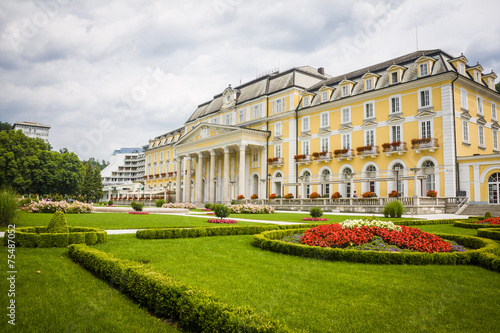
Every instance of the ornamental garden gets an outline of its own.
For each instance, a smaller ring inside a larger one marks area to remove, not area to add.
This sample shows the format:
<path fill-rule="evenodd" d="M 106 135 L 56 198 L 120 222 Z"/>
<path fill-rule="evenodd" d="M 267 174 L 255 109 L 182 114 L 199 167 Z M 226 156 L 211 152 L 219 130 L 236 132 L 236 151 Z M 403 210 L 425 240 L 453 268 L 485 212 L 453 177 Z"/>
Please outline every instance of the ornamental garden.
<path fill-rule="evenodd" d="M 32 202 L 24 204 L 10 222 L 16 225 L 15 237 L 5 231 L 4 244 L 14 238 L 19 285 L 15 295 L 19 313 L 16 330 L 24 331 L 57 331 L 61 330 L 143 332 L 321 332 L 354 331 L 360 332 L 415 331 L 494 331 L 500 323 L 497 310 L 500 305 L 500 236 L 499 217 L 476 217 L 463 220 L 425 220 L 391 217 L 361 217 L 326 214 L 319 208 L 300 213 L 275 212 L 272 207 L 253 205 L 209 205 L 202 210 L 184 206 L 164 208 L 190 209 L 189 214 L 139 214 L 96 212 L 97 207 L 63 203 Z M 113 234 L 112 229 L 141 229 L 131 234 Z M 141 207 L 130 207 L 130 212 L 149 212 Z M 0 285 L 6 291 L 7 281 L 2 281 Z"/>

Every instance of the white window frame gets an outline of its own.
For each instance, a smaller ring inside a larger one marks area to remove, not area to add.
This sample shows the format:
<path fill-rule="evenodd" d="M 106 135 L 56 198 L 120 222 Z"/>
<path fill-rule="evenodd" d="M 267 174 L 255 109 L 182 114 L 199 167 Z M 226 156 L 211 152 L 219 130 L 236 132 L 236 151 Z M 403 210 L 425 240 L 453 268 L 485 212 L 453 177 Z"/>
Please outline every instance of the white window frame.
<path fill-rule="evenodd" d="M 469 143 L 469 121 L 465 119 L 462 119 L 462 136 L 463 142 L 468 143 Z"/>
<path fill-rule="evenodd" d="M 391 142 L 400 141 L 404 141 L 402 140 L 403 136 L 403 131 L 402 133 L 403 128 L 402 125 L 392 125 L 390 130 Z M 396 135 L 400 136 L 399 137 L 395 137 L 394 133 L 396 132 L 395 131 L 400 133 Z"/>
<path fill-rule="evenodd" d="M 277 144 L 273 147 L 275 148 L 274 151 L 274 156 L 277 157 L 281 158 L 282 156 L 282 146 L 281 144 Z"/>
<path fill-rule="evenodd" d="M 476 98 L 477 102 L 477 114 L 479 115 L 483 115 L 484 109 L 483 101 L 482 97 L 479 96 Z"/>
<path fill-rule="evenodd" d="M 419 77 L 424 77 L 429 75 L 429 63 L 427 62 L 423 63 L 420 63 L 419 66 Z M 425 72 L 424 70 L 425 68 Z"/>
<path fill-rule="evenodd" d="M 160 161 L 163 162 L 163 154 L 164 156 L 163 152 L 164 151 L 160 152 Z"/>
<path fill-rule="evenodd" d="M 324 112 L 320 114 L 320 128 L 329 128 L 329 112 Z"/>
<path fill-rule="evenodd" d="M 352 107 L 348 106 L 341 109 L 341 123 L 343 124 L 352 122 L 351 121 L 351 108 Z M 347 120 L 345 116 L 345 115 L 347 115 Z"/>
<path fill-rule="evenodd" d="M 308 156 L 306 155 L 310 155 L 310 142 L 309 140 L 306 140 L 302 141 L 302 154 Z"/>
<path fill-rule="evenodd" d="M 280 113 L 282 110 L 281 99 L 277 99 L 276 102 L 276 113 Z"/>
<path fill-rule="evenodd" d="M 254 150 L 252 153 L 252 163 L 258 163 L 259 161 L 259 152 L 258 150 Z"/>
<path fill-rule="evenodd" d="M 367 78 L 369 79 L 365 79 L 365 91 L 369 91 L 373 90 L 373 78 Z"/>
<path fill-rule="evenodd" d="M 282 136 L 282 122 L 279 122 L 275 123 L 275 137 L 278 136 Z"/>
<path fill-rule="evenodd" d="M 224 118 L 225 118 L 225 125 L 231 125 L 231 114 L 226 114 Z"/>
<path fill-rule="evenodd" d="M 465 64 L 461 63 L 459 63 L 459 72 L 461 75 L 465 75 Z"/>
<path fill-rule="evenodd" d="M 347 84 L 342 86 L 342 97 L 346 97 L 350 95 L 350 86 Z"/>
<path fill-rule="evenodd" d="M 498 131 L 494 129 L 492 131 L 493 148 L 493 150 L 498 151 L 499 147 L 498 140 Z"/>
<path fill-rule="evenodd" d="M 239 112 L 239 122 L 241 123 L 245 121 L 245 109 L 240 109 Z"/>
<path fill-rule="evenodd" d="M 478 143 L 479 147 L 485 147 L 485 139 L 484 126 L 480 125 L 478 127 Z"/>
<path fill-rule="evenodd" d="M 330 152 L 330 138 L 328 137 L 322 137 L 321 140 L 321 144 L 320 151 Z"/>
<path fill-rule="evenodd" d="M 398 71 L 394 71 L 390 73 L 390 76 L 391 84 L 399 83 L 400 82 L 399 77 L 399 73 Z M 394 74 L 396 76 L 396 80 L 393 79 Z"/>
<path fill-rule="evenodd" d="M 309 106 L 309 102 L 310 96 L 304 96 L 303 99 L 303 107 L 307 107 Z"/>
<path fill-rule="evenodd" d="M 246 121 L 250 121 L 251 112 L 250 108 L 246 109 L 245 110 L 245 119 Z"/>
<path fill-rule="evenodd" d="M 373 101 L 369 101 L 364 103 L 364 114 L 365 118 L 363 119 L 370 119 L 375 118 L 375 102 Z"/>
<path fill-rule="evenodd" d="M 419 132 L 420 138 L 428 137 L 433 138 L 434 136 L 434 130 L 433 121 L 432 119 L 429 119 L 425 120 L 419 121 Z M 426 125 L 424 129 L 423 124 L 427 124 Z M 430 132 L 428 133 L 423 133 L 425 132 Z"/>
<path fill-rule="evenodd" d="M 364 140 L 365 146 L 370 145 L 374 147 L 376 144 L 376 133 L 375 129 L 368 129 L 364 131 Z"/>
<path fill-rule="evenodd" d="M 167 151 L 167 155 L 165 156 L 167 156 L 167 160 L 170 160 L 170 151 Z"/>
<path fill-rule="evenodd" d="M 328 102 L 329 100 L 329 92 L 326 90 L 322 92 L 322 100 L 323 104 L 324 102 Z"/>
<path fill-rule="evenodd" d="M 481 73 L 478 71 L 476 71 L 475 74 L 475 81 L 479 83 L 481 83 Z"/>
<path fill-rule="evenodd" d="M 432 88 L 428 87 L 430 88 L 424 88 L 419 90 L 418 93 L 418 102 L 419 108 L 425 108 L 432 107 Z M 427 92 L 428 94 L 428 103 L 429 104 L 425 105 L 423 103 L 422 93 L 424 93 Z"/>
<path fill-rule="evenodd" d="M 351 133 L 345 133 L 343 134 L 342 135 L 342 140 L 341 145 L 342 149 L 351 149 L 352 145 L 351 140 Z"/>
<path fill-rule="evenodd" d="M 461 97 L 461 108 L 468 110 L 468 94 L 466 90 L 465 89 L 461 89 L 460 93 Z"/>
<path fill-rule="evenodd" d="M 303 117 L 302 118 L 302 122 L 301 120 L 302 126 L 302 132 L 310 131 L 310 116 L 305 116 Z"/>
<path fill-rule="evenodd" d="M 401 103 L 401 95 L 395 95 L 390 97 L 390 112 L 391 114 L 398 113 L 402 112 Z M 395 103 L 397 107 L 395 111 Z M 393 102 L 397 101 L 396 102 L 396 103 Z"/>
<path fill-rule="evenodd" d="M 493 120 L 497 120 L 497 108 L 496 104 L 492 102 L 491 105 L 491 119 Z"/>

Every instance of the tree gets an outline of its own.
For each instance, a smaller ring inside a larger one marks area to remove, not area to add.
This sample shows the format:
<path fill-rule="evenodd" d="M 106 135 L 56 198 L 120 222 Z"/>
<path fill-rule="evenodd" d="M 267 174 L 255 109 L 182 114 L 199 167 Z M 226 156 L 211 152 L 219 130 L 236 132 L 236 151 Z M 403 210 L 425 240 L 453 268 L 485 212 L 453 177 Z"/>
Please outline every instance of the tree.
<path fill-rule="evenodd" d="M 92 164 L 88 162 L 84 164 L 83 178 L 83 182 L 82 186 L 81 195 L 85 198 L 86 202 L 88 202 L 92 199 L 93 181 L 93 171 Z"/>
<path fill-rule="evenodd" d="M 500 93 L 500 82 L 496 84 L 495 87 L 496 91 Z"/>
<path fill-rule="evenodd" d="M 76 195 L 81 193 L 83 182 L 83 165 L 76 154 L 72 152 L 70 152 L 66 149 L 62 149 L 57 161 L 58 165 L 58 185 L 57 183 L 58 193 L 65 195 Z"/>
<path fill-rule="evenodd" d="M 13 127 L 10 123 L 6 122 L 1 122 L 0 120 L 0 131 L 8 131 L 12 129 Z"/>
<path fill-rule="evenodd" d="M 102 199 L 103 192 L 103 188 L 101 174 L 101 170 L 99 167 L 95 167 L 97 168 L 94 168 L 93 179 L 93 186 L 95 193 L 95 199 L 93 200 L 98 201 L 101 197 Z"/>

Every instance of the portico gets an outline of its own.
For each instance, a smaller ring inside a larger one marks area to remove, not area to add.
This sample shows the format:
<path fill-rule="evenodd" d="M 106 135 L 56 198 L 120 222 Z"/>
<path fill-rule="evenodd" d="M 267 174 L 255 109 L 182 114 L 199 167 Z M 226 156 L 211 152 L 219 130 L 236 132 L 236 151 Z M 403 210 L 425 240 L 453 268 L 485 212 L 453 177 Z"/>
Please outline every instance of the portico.
<path fill-rule="evenodd" d="M 233 126 L 201 123 L 179 139 L 174 146 L 177 169 L 182 171 L 177 173 L 176 186 L 176 202 L 194 202 L 200 206 L 205 202 L 216 202 L 229 203 L 240 194 L 248 198 L 253 194 L 259 195 L 262 190 L 259 185 L 255 194 L 255 188 L 250 188 L 250 174 L 260 175 L 261 180 L 265 178 L 266 173 L 267 145 L 268 131 Z M 194 182 L 193 193 L 191 187 L 191 182 Z M 185 186 L 182 192 L 182 182 Z M 208 193 L 208 197 L 204 194 Z"/>

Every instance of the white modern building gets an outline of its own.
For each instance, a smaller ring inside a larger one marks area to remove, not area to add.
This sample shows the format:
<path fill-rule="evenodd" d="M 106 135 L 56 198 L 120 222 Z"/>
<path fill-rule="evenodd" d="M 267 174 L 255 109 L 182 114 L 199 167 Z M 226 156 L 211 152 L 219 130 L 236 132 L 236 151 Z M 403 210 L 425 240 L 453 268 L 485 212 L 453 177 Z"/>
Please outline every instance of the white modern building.
<path fill-rule="evenodd" d="M 41 138 L 44 142 L 49 143 L 49 131 L 51 127 L 48 125 L 44 125 L 39 123 L 31 122 L 14 122 L 13 130 L 21 130 L 27 137 L 34 138 Z"/>
<path fill-rule="evenodd" d="M 123 148 L 114 151 L 111 157 L 109 165 L 101 171 L 101 175 L 103 186 L 103 200 L 107 201 L 113 198 L 131 197 L 138 196 L 143 186 L 142 184 L 145 166 L 145 155 L 143 151 L 143 147 L 136 147 L 134 148 Z"/>

